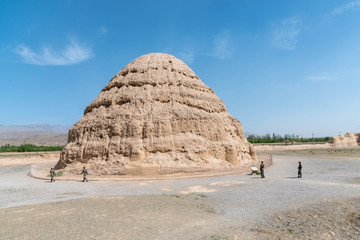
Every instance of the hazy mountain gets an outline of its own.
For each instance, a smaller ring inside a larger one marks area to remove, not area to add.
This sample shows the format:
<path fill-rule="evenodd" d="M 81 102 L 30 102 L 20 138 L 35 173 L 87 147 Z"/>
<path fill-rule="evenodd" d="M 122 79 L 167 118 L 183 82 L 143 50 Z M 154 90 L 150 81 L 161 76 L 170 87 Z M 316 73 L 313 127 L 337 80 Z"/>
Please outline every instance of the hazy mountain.
<path fill-rule="evenodd" d="M 3 146 L 8 144 L 18 146 L 24 144 L 31 144 L 41 146 L 65 146 L 67 142 L 67 134 L 58 134 L 53 136 L 37 135 L 33 136 L 16 138 L 8 139 L 0 139 L 0 146 Z"/>
<path fill-rule="evenodd" d="M 55 125 L 43 124 L 33 124 L 29 125 L 11 125 L 13 126 L 0 125 L 0 146 L 7 144 L 14 145 L 28 144 L 43 145 L 47 145 L 51 146 L 56 145 L 65 145 L 67 141 L 67 134 L 70 126 Z"/>
<path fill-rule="evenodd" d="M 64 134 L 62 133 L 67 133 L 70 128 L 70 126 L 57 125 L 41 124 L 21 125 L 10 125 L 12 126 L 2 125 L 0 123 L 0 133 L 11 132 L 30 131 L 50 131 L 55 133 L 59 133 Z"/>

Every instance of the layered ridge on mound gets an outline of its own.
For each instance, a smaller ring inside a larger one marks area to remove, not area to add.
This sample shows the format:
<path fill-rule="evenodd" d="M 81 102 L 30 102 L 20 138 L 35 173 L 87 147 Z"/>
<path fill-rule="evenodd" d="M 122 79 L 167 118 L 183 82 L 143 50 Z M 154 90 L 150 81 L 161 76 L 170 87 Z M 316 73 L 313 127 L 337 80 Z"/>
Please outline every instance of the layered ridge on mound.
<path fill-rule="evenodd" d="M 242 127 L 239 121 L 228 113 L 224 104 L 216 95 L 213 90 L 205 85 L 187 65 L 180 60 L 168 54 L 152 53 L 136 59 L 128 65 L 111 79 L 98 96 L 84 111 L 84 116 L 69 130 L 68 143 L 63 150 L 55 169 L 64 168 L 77 171 L 82 166 L 86 164 L 90 174 L 144 174 L 148 173 L 161 174 L 180 172 L 193 172 L 239 165 L 249 165 L 256 157 L 252 146 L 244 136 Z"/>

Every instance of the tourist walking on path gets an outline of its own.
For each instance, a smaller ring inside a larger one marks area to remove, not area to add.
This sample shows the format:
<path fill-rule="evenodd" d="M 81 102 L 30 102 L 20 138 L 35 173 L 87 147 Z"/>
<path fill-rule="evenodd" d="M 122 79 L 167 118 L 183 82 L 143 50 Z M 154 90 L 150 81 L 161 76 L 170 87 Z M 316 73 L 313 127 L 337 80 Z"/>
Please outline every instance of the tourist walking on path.
<path fill-rule="evenodd" d="M 298 178 L 302 178 L 302 165 L 300 161 L 297 163 L 299 163 L 298 168 Z"/>
<path fill-rule="evenodd" d="M 55 172 L 52 167 L 50 171 L 51 182 L 55 182 L 54 178 L 55 174 Z"/>
<path fill-rule="evenodd" d="M 262 160 L 260 166 L 261 178 L 265 178 L 264 173 L 264 164 Z"/>
<path fill-rule="evenodd" d="M 86 177 L 88 173 L 85 167 L 83 167 L 83 169 L 81 173 L 82 175 L 83 173 L 83 178 L 82 182 L 88 182 L 87 177 Z"/>

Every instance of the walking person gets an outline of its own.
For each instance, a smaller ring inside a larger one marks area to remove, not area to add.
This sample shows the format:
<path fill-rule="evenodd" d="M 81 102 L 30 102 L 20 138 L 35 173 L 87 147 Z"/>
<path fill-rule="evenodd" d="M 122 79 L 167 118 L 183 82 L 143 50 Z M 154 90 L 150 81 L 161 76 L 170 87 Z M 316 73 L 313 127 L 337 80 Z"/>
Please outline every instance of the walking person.
<path fill-rule="evenodd" d="M 50 171 L 51 182 L 55 182 L 54 175 L 55 177 L 55 172 L 52 167 Z"/>
<path fill-rule="evenodd" d="M 299 164 L 298 167 L 298 178 L 302 178 L 302 165 L 300 161 L 297 163 Z"/>
<path fill-rule="evenodd" d="M 264 164 L 262 160 L 260 166 L 261 178 L 265 178 L 264 173 Z"/>
<path fill-rule="evenodd" d="M 83 173 L 83 178 L 82 182 L 88 182 L 87 177 L 86 177 L 88 173 L 85 167 L 83 167 L 83 169 L 81 173 L 82 175 Z"/>

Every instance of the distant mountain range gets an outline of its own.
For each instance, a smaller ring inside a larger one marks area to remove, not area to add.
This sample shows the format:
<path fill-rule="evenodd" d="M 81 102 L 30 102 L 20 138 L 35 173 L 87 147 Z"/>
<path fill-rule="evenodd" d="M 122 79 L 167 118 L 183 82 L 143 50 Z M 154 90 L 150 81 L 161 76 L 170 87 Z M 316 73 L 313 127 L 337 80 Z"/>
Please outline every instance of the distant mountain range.
<path fill-rule="evenodd" d="M 67 134 L 71 126 L 54 125 L 44 124 L 33 124 L 31 125 L 11 125 L 13 126 L 0 125 L 0 147 L 7 144 L 14 145 L 29 144 L 50 146 L 59 145 L 66 145 L 67 141 Z"/>

